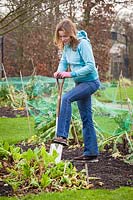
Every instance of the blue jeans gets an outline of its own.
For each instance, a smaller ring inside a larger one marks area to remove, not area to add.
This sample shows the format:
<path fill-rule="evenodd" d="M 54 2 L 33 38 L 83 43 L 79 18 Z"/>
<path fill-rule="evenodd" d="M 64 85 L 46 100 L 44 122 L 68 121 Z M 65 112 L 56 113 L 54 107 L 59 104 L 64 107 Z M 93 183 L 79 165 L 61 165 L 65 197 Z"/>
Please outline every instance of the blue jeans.
<path fill-rule="evenodd" d="M 77 103 L 79 111 L 82 121 L 83 129 L 82 128 L 83 133 L 84 151 L 84 155 L 98 155 L 98 149 L 96 133 L 94 127 L 92 117 L 92 109 L 91 96 L 100 86 L 100 81 L 98 80 L 94 80 L 96 81 L 85 82 L 76 84 L 75 88 L 74 88 L 65 94 L 63 95 L 62 100 L 60 112 L 58 120 L 57 132 L 57 136 L 68 138 L 69 129 L 71 120 L 71 112 L 72 114 L 71 104 L 72 102 L 77 101 Z"/>

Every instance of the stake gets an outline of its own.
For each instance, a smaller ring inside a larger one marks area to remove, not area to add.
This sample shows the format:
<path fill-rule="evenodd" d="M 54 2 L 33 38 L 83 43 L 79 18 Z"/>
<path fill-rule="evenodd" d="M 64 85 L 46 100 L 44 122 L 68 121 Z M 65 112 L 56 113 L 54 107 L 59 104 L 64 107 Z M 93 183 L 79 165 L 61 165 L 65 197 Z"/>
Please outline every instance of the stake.
<path fill-rule="evenodd" d="M 89 180 L 88 169 L 88 164 L 89 163 L 85 162 L 85 166 L 86 176 L 87 184 L 89 184 Z"/>

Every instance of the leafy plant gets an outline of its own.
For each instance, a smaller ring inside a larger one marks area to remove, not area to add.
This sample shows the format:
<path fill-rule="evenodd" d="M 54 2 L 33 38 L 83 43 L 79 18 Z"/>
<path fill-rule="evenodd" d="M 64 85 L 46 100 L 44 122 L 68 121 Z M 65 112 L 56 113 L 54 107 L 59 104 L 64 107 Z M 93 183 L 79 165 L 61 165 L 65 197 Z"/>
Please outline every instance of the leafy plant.
<path fill-rule="evenodd" d="M 9 91 L 7 86 L 3 84 L 2 86 L 1 84 L 0 91 L 0 99 L 3 100 L 7 100 L 8 99 Z"/>
<path fill-rule="evenodd" d="M 44 144 L 39 148 L 37 146 L 34 150 L 30 149 L 24 152 L 18 147 L 13 146 L 3 145 L 3 147 L 4 151 L 7 147 L 10 157 L 11 160 L 12 158 L 12 162 L 8 165 L 6 164 L 7 168 L 6 166 L 7 173 L 4 177 L 4 181 L 9 184 L 13 187 L 14 191 L 18 191 L 21 188 L 22 191 L 29 188 L 35 187 L 39 189 L 40 190 L 45 190 L 52 188 L 52 190 L 62 190 L 69 187 L 71 188 L 75 187 L 79 188 L 83 188 L 87 186 L 86 178 L 84 172 L 77 172 L 75 167 L 73 167 L 72 163 L 68 162 L 69 161 L 64 162 L 62 161 L 58 163 L 55 162 L 55 160 L 58 155 L 56 151 L 53 151 L 53 153 L 51 156 L 46 150 Z M 7 154 L 5 154 L 5 158 L 7 159 L 7 164 L 9 158 Z M 2 161 L 1 164 L 1 168 L 4 167 L 4 163 Z"/>
<path fill-rule="evenodd" d="M 118 128 L 115 132 L 115 133 L 118 132 L 125 131 L 129 132 L 131 129 L 132 122 L 131 121 L 131 116 L 126 112 L 119 114 L 118 115 L 114 117 L 115 122 L 118 124 Z"/>
<path fill-rule="evenodd" d="M 11 103 L 9 99 L 9 90 L 7 86 L 3 84 L 0 86 L 0 106 L 5 106 L 9 105 L 10 107 L 10 103 Z"/>
<path fill-rule="evenodd" d="M 0 143 L 0 158 L 8 158 L 9 154 L 10 156 L 11 154 L 9 150 L 9 144 L 6 142 L 2 143 Z"/>

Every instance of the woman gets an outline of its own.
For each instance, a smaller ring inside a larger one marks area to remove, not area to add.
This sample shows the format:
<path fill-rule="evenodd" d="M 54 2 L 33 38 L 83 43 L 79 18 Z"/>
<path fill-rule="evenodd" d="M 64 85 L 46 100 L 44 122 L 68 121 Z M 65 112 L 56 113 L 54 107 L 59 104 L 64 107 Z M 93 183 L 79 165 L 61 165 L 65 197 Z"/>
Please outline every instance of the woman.
<path fill-rule="evenodd" d="M 92 114 L 91 95 L 99 89 L 100 83 L 98 73 L 96 67 L 91 45 L 89 40 L 85 31 L 77 31 L 74 23 L 70 19 L 65 19 L 58 24 L 56 28 L 55 35 L 55 44 L 63 51 L 61 59 L 57 70 L 54 74 L 54 77 L 58 79 L 73 78 L 75 83 L 75 87 L 70 90 L 70 91 L 63 95 L 62 100 L 61 108 L 58 120 L 57 136 L 54 140 L 55 143 L 59 143 L 63 145 L 67 145 L 67 141 L 69 130 L 71 119 L 71 103 L 76 101 L 77 103 L 83 126 L 83 132 L 84 150 L 83 155 L 75 158 L 77 160 L 87 160 L 92 161 L 97 159 L 98 154 L 98 150 L 96 133 L 94 127 L 92 118 Z M 70 67 L 71 71 L 67 72 L 68 67 Z"/>

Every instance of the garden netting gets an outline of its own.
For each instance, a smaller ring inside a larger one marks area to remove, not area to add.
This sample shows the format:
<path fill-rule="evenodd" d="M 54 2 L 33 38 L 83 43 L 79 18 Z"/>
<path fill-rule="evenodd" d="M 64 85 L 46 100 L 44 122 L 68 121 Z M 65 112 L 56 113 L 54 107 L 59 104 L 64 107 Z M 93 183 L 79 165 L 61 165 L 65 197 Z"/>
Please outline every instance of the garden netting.
<path fill-rule="evenodd" d="M 55 123 L 56 115 L 57 95 L 57 88 L 56 81 L 53 77 L 35 76 L 24 77 L 15 77 L 5 78 L 0 81 L 0 92 L 4 87 L 8 88 L 12 101 L 12 106 L 17 109 L 20 109 L 20 107 L 26 107 L 29 114 L 34 118 L 36 128 L 38 125 L 40 129 L 45 126 L 48 126 L 49 123 Z M 109 135 L 117 135 L 123 133 L 123 131 L 127 131 L 127 132 L 131 131 L 133 123 L 132 118 L 132 113 L 133 111 L 132 106 L 132 102 L 128 99 L 127 105 L 123 105 L 123 103 L 117 100 L 118 92 L 118 84 L 113 84 L 109 83 L 101 83 L 100 89 L 93 96 L 93 101 L 92 99 L 93 107 L 93 112 L 95 127 L 99 134 L 106 133 L 108 132 Z M 103 126 L 103 122 L 99 123 L 97 119 L 101 119 L 104 117 L 110 121 L 114 118 L 117 123 L 115 127 L 108 129 L 109 124 L 107 125 L 107 129 Z M 73 87 L 74 87 L 74 83 L 72 79 L 66 79 L 64 85 L 63 89 L 63 93 Z M 73 103 L 72 108 L 73 106 L 73 113 L 72 117 L 75 121 L 79 119 L 79 114 L 77 108 L 76 103 Z M 99 100 L 100 95 L 105 97 L 107 102 L 106 103 Z M 112 91 L 107 93 L 106 90 L 107 89 L 113 88 L 113 93 Z M 43 131 L 47 129 L 44 127 Z"/>

